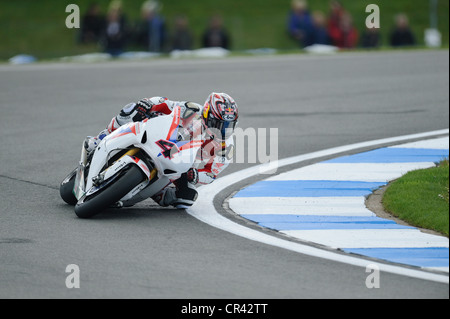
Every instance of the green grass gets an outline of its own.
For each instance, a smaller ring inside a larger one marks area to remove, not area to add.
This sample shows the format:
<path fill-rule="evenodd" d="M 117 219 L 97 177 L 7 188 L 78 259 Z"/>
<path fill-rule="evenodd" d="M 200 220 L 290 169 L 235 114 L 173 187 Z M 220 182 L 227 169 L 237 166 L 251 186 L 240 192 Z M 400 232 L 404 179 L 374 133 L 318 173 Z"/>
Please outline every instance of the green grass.
<path fill-rule="evenodd" d="M 413 171 L 408 173 L 399 179 L 393 182 L 387 189 L 383 197 L 383 204 L 386 211 L 414 226 L 434 230 L 448 236 L 449 234 L 449 163 L 446 159 L 436 167 L 428 169 Z"/>
<path fill-rule="evenodd" d="M 216 12 L 222 14 L 232 38 L 232 50 L 241 50 L 268 47 L 284 50 L 298 49 L 297 45 L 286 36 L 286 19 L 290 6 L 290 0 L 161 0 L 163 7 L 162 13 L 171 29 L 176 15 L 183 14 L 188 15 L 191 28 L 196 38 L 195 48 L 200 47 L 200 37 L 207 23 L 208 17 Z M 7 1 L 0 1 L 0 59 L 7 59 L 19 53 L 31 54 L 41 58 L 50 58 L 96 51 L 100 49 L 95 46 L 81 46 L 76 44 L 77 31 L 65 28 L 65 20 L 68 14 L 64 11 L 68 4 L 75 3 L 79 5 L 82 15 L 92 0 L 25 0 Z M 429 0 L 342 0 L 343 5 L 352 13 L 355 23 L 359 30 L 363 30 L 366 18 L 365 7 L 369 4 L 374 3 L 379 5 L 381 14 L 381 34 L 386 45 L 389 32 L 393 25 L 393 16 L 400 12 L 406 13 L 409 17 L 420 46 L 424 44 L 423 37 L 424 31 L 429 25 Z M 449 0 L 439 0 L 439 28 L 443 36 L 443 47 L 449 47 Z M 124 0 L 124 10 L 130 21 L 136 21 L 139 17 L 139 11 L 143 0 Z M 310 11 L 321 11 L 328 13 L 329 0 L 309 0 Z M 105 12 L 110 0 L 97 0 Z"/>

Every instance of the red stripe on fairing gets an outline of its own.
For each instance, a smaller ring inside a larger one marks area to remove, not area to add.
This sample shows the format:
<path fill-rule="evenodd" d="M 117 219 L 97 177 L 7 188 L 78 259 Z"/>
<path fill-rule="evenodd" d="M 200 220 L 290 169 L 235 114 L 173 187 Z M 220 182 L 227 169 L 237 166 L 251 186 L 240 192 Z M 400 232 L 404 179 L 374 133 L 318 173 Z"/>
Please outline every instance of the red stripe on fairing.
<path fill-rule="evenodd" d="M 173 114 L 173 120 L 168 134 L 166 140 L 170 140 L 173 134 L 178 127 L 180 119 L 179 114 L 180 116 L 180 107 L 178 106 L 174 109 Z"/>
<path fill-rule="evenodd" d="M 136 132 L 136 127 L 137 123 L 135 123 L 135 124 L 131 126 L 126 128 L 122 127 L 120 127 L 120 130 L 119 130 L 117 135 L 112 138 L 115 138 L 129 134 L 133 133 L 131 134 L 137 135 Z"/>
<path fill-rule="evenodd" d="M 199 147 L 202 145 L 202 141 L 200 140 L 193 140 L 186 144 L 185 144 L 179 148 L 180 151 L 192 148 Z"/>
<path fill-rule="evenodd" d="M 136 130 L 137 124 L 138 123 L 134 124 L 131 128 L 132 133 L 135 135 L 137 135 Z"/>

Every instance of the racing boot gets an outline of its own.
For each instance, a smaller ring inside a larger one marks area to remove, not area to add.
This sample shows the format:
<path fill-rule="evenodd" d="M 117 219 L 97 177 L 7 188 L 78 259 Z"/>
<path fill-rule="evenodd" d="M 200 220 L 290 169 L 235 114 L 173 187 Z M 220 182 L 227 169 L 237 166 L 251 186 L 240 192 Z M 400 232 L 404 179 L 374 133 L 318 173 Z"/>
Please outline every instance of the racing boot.
<path fill-rule="evenodd" d="M 183 174 L 181 178 L 174 182 L 176 187 L 168 187 L 163 190 L 151 198 L 156 202 L 162 207 L 173 206 L 177 208 L 183 209 L 192 206 L 198 197 L 198 193 L 195 188 L 194 184 L 187 181 L 185 174 Z"/>
<path fill-rule="evenodd" d="M 88 156 L 92 154 L 92 153 L 98 145 L 102 139 L 106 136 L 108 132 L 107 130 L 102 130 L 104 131 L 100 132 L 98 136 L 87 136 L 85 139 L 84 143 L 84 147 L 86 151 Z"/>
<path fill-rule="evenodd" d="M 84 147 L 88 156 L 93 152 L 98 145 L 100 141 L 98 138 L 99 137 L 87 136 L 84 142 Z"/>

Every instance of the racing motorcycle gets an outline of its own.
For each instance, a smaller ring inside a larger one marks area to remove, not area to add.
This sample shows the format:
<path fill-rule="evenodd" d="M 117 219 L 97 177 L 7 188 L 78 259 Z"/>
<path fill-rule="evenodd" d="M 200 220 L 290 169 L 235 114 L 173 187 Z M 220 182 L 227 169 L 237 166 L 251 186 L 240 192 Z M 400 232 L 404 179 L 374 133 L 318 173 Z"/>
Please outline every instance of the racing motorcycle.
<path fill-rule="evenodd" d="M 83 144 L 79 164 L 62 182 L 60 186 L 60 196 L 67 203 L 75 206 L 75 214 L 81 218 L 89 218 L 110 207 L 128 207 L 155 195 L 186 172 L 194 165 L 197 153 L 202 144 L 202 124 L 201 117 L 197 114 L 198 108 L 186 106 L 182 108 L 178 106 L 174 108 L 171 114 L 147 119 L 140 122 L 133 122 L 122 126 L 102 139 L 94 151 L 88 154 Z"/>

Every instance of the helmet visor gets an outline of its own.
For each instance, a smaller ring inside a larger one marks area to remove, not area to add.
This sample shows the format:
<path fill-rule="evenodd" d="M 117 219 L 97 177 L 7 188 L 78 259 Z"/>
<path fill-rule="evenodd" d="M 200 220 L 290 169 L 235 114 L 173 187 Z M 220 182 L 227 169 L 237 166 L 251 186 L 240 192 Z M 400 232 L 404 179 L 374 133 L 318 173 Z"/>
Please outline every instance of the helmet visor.
<path fill-rule="evenodd" d="M 207 122 L 208 127 L 215 136 L 221 136 L 222 139 L 226 139 L 233 134 L 235 126 L 236 126 L 236 121 L 225 121 L 213 118 L 210 117 Z"/>

